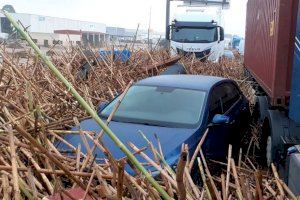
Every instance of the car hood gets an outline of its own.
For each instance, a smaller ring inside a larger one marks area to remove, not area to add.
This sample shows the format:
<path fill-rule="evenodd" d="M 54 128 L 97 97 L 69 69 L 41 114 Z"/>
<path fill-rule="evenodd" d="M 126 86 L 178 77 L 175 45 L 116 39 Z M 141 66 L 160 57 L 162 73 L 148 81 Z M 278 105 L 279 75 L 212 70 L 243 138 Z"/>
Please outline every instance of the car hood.
<path fill-rule="evenodd" d="M 139 148 L 147 147 L 147 143 L 139 132 L 139 131 L 143 132 L 146 136 L 153 144 L 157 149 L 157 139 L 155 138 L 155 134 L 157 135 L 160 141 L 165 158 L 170 165 L 174 165 L 179 156 L 181 151 L 181 147 L 182 143 L 188 144 L 192 150 L 197 144 L 201 137 L 200 131 L 196 131 L 199 129 L 177 128 L 173 128 L 154 126 L 130 123 L 127 123 L 111 121 L 109 125 L 111 129 L 120 140 L 130 149 L 131 149 L 128 144 L 130 142 Z M 107 134 L 104 134 L 102 138 L 103 142 L 115 158 L 118 159 L 124 157 L 125 155 L 115 144 L 109 137 Z M 92 119 L 88 119 L 80 122 L 80 128 L 85 131 L 92 131 L 98 134 L 101 130 L 101 127 Z M 64 137 L 67 141 L 76 147 L 80 144 L 82 152 L 86 154 L 86 149 L 79 134 L 69 134 Z M 151 158 L 153 159 L 153 154 L 149 147 L 144 152 Z M 96 153 L 98 158 L 103 158 L 104 154 L 97 148 Z M 137 159 L 141 162 L 146 162 L 140 155 L 136 155 Z M 90 140 L 88 140 L 90 146 L 93 146 L 93 142 Z M 73 128 L 73 130 L 77 130 L 79 128 Z"/>

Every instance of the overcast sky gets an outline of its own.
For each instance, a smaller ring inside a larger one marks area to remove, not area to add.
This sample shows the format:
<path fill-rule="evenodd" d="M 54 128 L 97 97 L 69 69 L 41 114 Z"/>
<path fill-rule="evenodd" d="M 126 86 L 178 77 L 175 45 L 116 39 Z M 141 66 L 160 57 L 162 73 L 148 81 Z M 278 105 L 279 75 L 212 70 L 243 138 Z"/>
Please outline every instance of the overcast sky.
<path fill-rule="evenodd" d="M 87 21 L 101 22 L 106 24 L 108 26 L 117 26 L 127 28 L 136 28 L 138 23 L 140 23 L 142 29 L 147 29 L 149 22 L 150 7 L 152 12 L 151 28 L 157 31 L 164 32 L 165 26 L 165 0 L 88 0 L 1 0 L 0 5 L 1 7 L 6 4 L 11 4 L 15 8 L 16 12 L 23 13 L 28 13 L 51 16 L 75 19 Z M 247 0 L 231 0 L 231 9 L 224 11 L 225 31 L 226 33 L 237 34 L 243 36 L 245 29 L 246 3 Z M 176 7 L 173 3 L 173 11 Z"/>

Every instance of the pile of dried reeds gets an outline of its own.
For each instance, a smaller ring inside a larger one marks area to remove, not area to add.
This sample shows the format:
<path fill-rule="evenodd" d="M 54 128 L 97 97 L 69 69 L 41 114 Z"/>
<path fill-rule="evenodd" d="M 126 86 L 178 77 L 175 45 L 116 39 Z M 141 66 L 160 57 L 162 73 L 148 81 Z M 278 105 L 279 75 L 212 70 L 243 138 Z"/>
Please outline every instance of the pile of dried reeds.
<path fill-rule="evenodd" d="M 25 49 L 21 56 L 14 53 L 14 49 L 7 49 L 3 44 L 0 48 L 0 54 L 3 60 L 0 70 L 0 104 L 1 108 L 0 121 L 1 134 L 0 139 L 0 197 L 4 199 L 130 199 L 159 199 L 163 196 L 138 169 L 127 157 L 117 160 L 112 156 L 108 149 L 99 139 L 99 133 L 89 132 L 80 130 L 71 134 L 80 134 L 88 154 L 83 153 L 80 146 L 74 146 L 63 139 L 64 134 L 70 133 L 69 128 L 78 124 L 81 119 L 88 116 L 86 112 L 64 86 L 50 71 L 40 57 L 34 55 L 29 49 Z M 188 146 L 183 144 L 182 151 L 176 170 L 170 167 L 166 162 L 157 137 L 157 145 L 152 143 L 141 133 L 149 145 L 139 149 L 134 143 L 129 145 L 133 154 L 138 154 L 143 157 L 147 166 L 152 166 L 159 172 L 156 181 L 166 194 L 165 198 L 192 199 L 269 199 L 295 197 L 285 184 L 279 179 L 276 169 L 272 166 L 273 174 L 259 171 L 247 157 L 240 156 L 237 166 L 231 156 L 231 147 L 229 148 L 227 164 L 216 161 L 206 161 L 200 146 L 205 142 L 206 131 L 193 155 L 188 155 Z M 62 51 L 51 50 L 51 60 L 79 93 L 90 105 L 94 110 L 99 102 L 112 99 L 117 92 L 126 91 L 133 81 L 155 75 L 162 71 L 164 66 L 174 63 L 179 58 L 172 58 L 164 51 L 152 50 L 154 51 L 142 50 L 135 51 L 128 62 L 114 62 L 113 58 L 104 60 L 94 58 L 99 55 L 95 52 L 87 56 L 80 47 L 73 47 Z M 246 94 L 250 91 L 243 75 L 243 67 L 241 62 L 225 60 L 218 64 L 204 63 L 190 57 L 181 60 L 189 73 L 215 75 L 233 78 L 239 83 Z M 226 167 L 221 171 L 221 175 L 211 174 L 208 162 Z M 93 152 L 97 147 L 107 156 L 103 158 L 94 157 Z M 82 75 L 82 66 L 87 62 L 91 67 L 87 74 Z M 136 172 L 135 176 L 128 174 L 124 169 L 127 164 Z M 69 148 L 64 150 L 55 148 L 57 142 L 63 143 Z M 154 160 L 144 153 L 147 148 L 152 149 Z M 196 165 L 198 170 L 196 174 L 191 174 L 191 168 Z M 195 184 L 201 178 L 203 185 Z M 114 111 L 107 121 L 107 124 L 112 119 Z M 93 141 L 93 146 L 89 146 L 88 140 Z"/>
<path fill-rule="evenodd" d="M 24 59 L 7 52 L 3 45 L 0 51 L 3 61 L 0 71 L 0 103 L 2 110 L 1 118 L 0 155 L 1 182 L 2 186 L 0 195 L 5 199 L 24 197 L 31 199 L 40 199 L 56 193 L 77 200 L 77 195 L 71 196 L 74 191 L 87 198 L 119 198 L 124 197 L 136 199 L 156 199 L 160 198 L 159 194 L 139 172 L 131 165 L 138 174 L 133 177 L 124 171 L 124 166 L 128 161 L 127 159 L 115 160 L 100 141 L 94 140 L 95 146 L 105 152 L 107 156 L 101 164 L 97 164 L 98 158 L 83 154 L 80 150 L 81 146 L 73 146 L 63 139 L 63 134 L 69 133 L 66 129 L 75 124 L 86 114 L 64 87 L 49 71 L 39 58 L 29 53 Z M 240 159 L 237 167 L 231 157 L 231 151 L 229 151 L 228 163 L 217 163 L 228 167 L 221 176 L 215 176 L 209 172 L 208 164 L 200 150 L 200 146 L 205 141 L 204 137 L 199 144 L 198 152 L 189 161 L 187 153 L 188 146 L 183 147 L 182 154 L 176 172 L 165 163 L 162 152 L 152 144 L 139 150 L 134 144 L 130 144 L 134 153 L 142 156 L 148 164 L 153 165 L 160 173 L 160 184 L 168 193 L 170 197 L 182 199 L 192 199 L 207 198 L 211 199 L 244 198 L 248 199 L 259 198 L 274 198 L 292 194 L 281 180 L 277 176 L 277 172 L 273 166 L 274 176 L 261 171 L 260 173 L 247 157 L 244 162 Z M 161 69 L 154 68 L 171 59 L 164 51 L 149 52 L 140 50 L 134 53 L 130 61 L 126 63 L 95 63 L 86 80 L 77 76 L 83 63 L 87 61 L 92 62 L 82 52 L 81 48 L 73 48 L 61 53 L 55 52 L 52 56 L 52 60 L 64 75 L 91 105 L 95 105 L 101 101 L 108 100 L 114 97 L 114 93 L 123 91 L 131 80 L 136 80 L 157 74 Z M 182 58 L 181 61 L 190 73 L 215 75 L 233 78 L 240 84 L 246 83 L 242 70 L 242 64 L 238 62 L 225 60 L 218 64 L 201 62 L 192 58 Z M 197 164 L 204 184 L 203 187 L 196 185 L 190 173 L 192 163 Z M 96 133 L 81 131 L 73 134 L 81 134 L 84 140 L 93 140 Z M 68 152 L 59 151 L 54 145 L 57 140 L 69 146 Z M 149 147 L 156 156 L 157 160 L 152 160 L 142 152 Z M 200 158 L 196 159 L 200 151 Z M 153 70 L 147 70 L 153 66 Z"/>
<path fill-rule="evenodd" d="M 193 57 L 185 57 L 179 61 L 186 67 L 188 73 L 193 74 L 198 74 L 216 76 L 228 78 L 235 80 L 240 87 L 244 94 L 249 100 L 251 103 L 255 103 L 255 97 L 254 92 L 251 86 L 251 81 L 249 81 L 249 77 L 246 76 L 243 64 L 243 60 L 240 55 L 236 54 L 236 59 L 223 59 L 218 63 L 207 62 L 203 62 L 200 60 L 192 56 Z"/>

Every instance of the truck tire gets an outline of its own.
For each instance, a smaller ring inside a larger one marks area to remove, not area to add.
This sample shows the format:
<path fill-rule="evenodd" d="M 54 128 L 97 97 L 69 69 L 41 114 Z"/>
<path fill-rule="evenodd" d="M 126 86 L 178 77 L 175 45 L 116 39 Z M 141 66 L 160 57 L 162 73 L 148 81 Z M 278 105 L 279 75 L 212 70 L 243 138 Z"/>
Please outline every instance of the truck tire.
<path fill-rule="evenodd" d="M 290 122 L 288 118 L 286 117 L 284 112 L 275 109 L 273 110 L 269 109 L 266 117 L 262 125 L 260 139 L 261 137 L 263 152 L 265 149 L 265 153 L 261 155 L 265 155 L 265 164 L 269 164 L 273 163 L 278 164 L 282 163 L 284 154 L 285 154 L 284 149 L 284 144 L 281 138 L 285 135 L 285 131 L 291 130 L 289 126 Z"/>
<path fill-rule="evenodd" d="M 259 159 L 258 159 L 260 164 L 263 166 L 267 166 L 269 167 L 273 159 L 272 158 L 272 141 L 270 124 L 268 119 L 265 119 L 259 130 L 259 154 L 258 152 Z"/>
<path fill-rule="evenodd" d="M 262 124 L 266 118 L 268 114 L 269 105 L 268 100 L 266 96 L 257 96 L 255 102 L 254 108 L 252 114 L 253 123 L 257 123 Z"/>
<path fill-rule="evenodd" d="M 161 73 L 159 74 L 162 75 L 170 75 L 183 74 L 187 74 L 187 72 L 184 66 L 181 64 L 175 63 L 177 64 L 174 64 L 169 67 L 164 71 Z"/>

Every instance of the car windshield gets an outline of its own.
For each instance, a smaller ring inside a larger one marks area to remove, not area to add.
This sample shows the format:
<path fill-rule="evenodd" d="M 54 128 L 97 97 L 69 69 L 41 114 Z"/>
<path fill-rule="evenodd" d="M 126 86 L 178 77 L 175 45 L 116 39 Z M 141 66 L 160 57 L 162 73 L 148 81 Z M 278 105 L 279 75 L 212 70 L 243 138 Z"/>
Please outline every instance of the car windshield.
<path fill-rule="evenodd" d="M 132 86 L 127 93 L 114 116 L 113 120 L 130 123 L 137 123 L 151 125 L 170 127 L 182 127 L 191 128 L 196 126 L 200 123 L 200 119 L 206 95 L 206 92 L 197 90 L 175 88 L 169 87 L 147 86 Z M 118 101 L 117 97 L 101 112 L 101 116 L 108 117 Z"/>
<path fill-rule="evenodd" d="M 187 27 L 182 28 L 174 27 L 172 33 L 172 40 L 176 42 L 191 43 L 209 43 L 214 42 L 218 40 L 217 35 L 217 29 L 216 27 L 212 28 L 185 28 Z"/>

